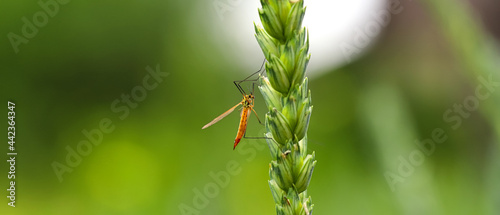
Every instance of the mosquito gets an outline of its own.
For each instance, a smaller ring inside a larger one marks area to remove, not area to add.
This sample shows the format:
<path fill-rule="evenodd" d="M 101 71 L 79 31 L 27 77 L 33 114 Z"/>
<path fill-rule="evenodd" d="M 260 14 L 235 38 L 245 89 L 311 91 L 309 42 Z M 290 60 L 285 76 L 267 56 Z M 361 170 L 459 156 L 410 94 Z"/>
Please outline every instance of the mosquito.
<path fill-rule="evenodd" d="M 253 75 L 259 74 L 263 72 L 263 68 L 265 60 L 260 69 L 246 78 L 240 81 L 235 81 L 233 82 L 243 96 L 242 101 L 237 104 L 201 128 L 203 129 L 207 128 L 218 122 L 231 113 L 238 107 L 242 105 L 240 116 L 240 121 L 237 134 L 234 142 L 233 151 L 244 136 L 245 137 L 247 127 L 248 119 L 252 110 L 257 118 L 260 124 L 262 124 L 255 110 L 253 109 L 254 105 L 254 98 L 255 98 L 253 94 L 255 86 L 255 83 L 252 84 L 252 92 L 249 94 L 246 93 L 241 86 L 241 83 L 248 81 L 254 82 L 258 80 L 258 78 L 253 80 L 249 80 Z"/>

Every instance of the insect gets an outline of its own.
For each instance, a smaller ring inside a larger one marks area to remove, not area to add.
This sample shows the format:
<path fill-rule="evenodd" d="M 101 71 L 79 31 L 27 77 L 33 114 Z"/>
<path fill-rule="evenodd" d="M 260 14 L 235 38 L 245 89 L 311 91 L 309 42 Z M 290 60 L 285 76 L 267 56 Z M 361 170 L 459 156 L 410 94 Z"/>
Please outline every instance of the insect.
<path fill-rule="evenodd" d="M 218 122 L 222 119 L 227 116 L 231 113 L 238 107 L 242 104 L 242 108 L 240 116 L 240 121 L 237 134 L 234 142 L 233 151 L 238 144 L 245 135 L 247 127 L 248 119 L 251 113 L 249 112 L 253 111 L 257 118 L 260 124 L 262 124 L 255 110 L 253 109 L 254 105 L 254 97 L 253 93 L 255 85 L 255 83 L 252 84 L 252 91 L 249 95 L 244 91 L 240 84 L 246 81 L 256 81 L 259 79 L 250 80 L 248 79 L 256 74 L 261 73 L 265 60 L 262 65 L 260 70 L 252 74 L 248 77 L 243 80 L 239 81 L 235 81 L 233 82 L 243 96 L 242 101 L 231 108 L 201 128 L 204 129 Z"/>

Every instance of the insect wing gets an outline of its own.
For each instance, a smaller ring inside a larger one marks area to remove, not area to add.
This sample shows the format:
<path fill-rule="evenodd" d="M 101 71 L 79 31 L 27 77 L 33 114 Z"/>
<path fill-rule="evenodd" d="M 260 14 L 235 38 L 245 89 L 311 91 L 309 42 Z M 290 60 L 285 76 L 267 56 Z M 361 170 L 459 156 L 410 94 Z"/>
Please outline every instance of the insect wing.
<path fill-rule="evenodd" d="M 239 103 L 233 107 L 222 114 L 213 120 L 209 123 L 202 127 L 202 129 L 204 129 L 216 123 L 228 115 L 232 112 L 240 105 L 242 104 L 240 103 Z"/>

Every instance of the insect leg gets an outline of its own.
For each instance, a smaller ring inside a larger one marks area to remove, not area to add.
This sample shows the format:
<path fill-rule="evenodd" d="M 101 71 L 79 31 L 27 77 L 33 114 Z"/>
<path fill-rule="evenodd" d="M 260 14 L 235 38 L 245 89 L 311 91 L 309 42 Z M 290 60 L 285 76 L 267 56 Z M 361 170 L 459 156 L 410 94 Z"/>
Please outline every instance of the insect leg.
<path fill-rule="evenodd" d="M 248 79 L 255 75 L 261 73 L 266 70 L 263 70 L 266 61 L 265 58 L 259 70 L 253 73 L 249 76 L 242 80 L 237 81 L 233 81 L 233 82 L 241 93 L 244 95 L 246 95 L 245 91 L 242 88 L 240 84 L 243 82 L 249 81 L 253 82 L 258 80 L 260 78 L 258 77 L 255 79 Z M 252 92 L 253 94 L 253 91 Z"/>
<path fill-rule="evenodd" d="M 252 110 L 256 116 L 256 117 L 258 121 L 261 125 L 264 125 L 260 120 L 255 110 L 252 108 Z"/>

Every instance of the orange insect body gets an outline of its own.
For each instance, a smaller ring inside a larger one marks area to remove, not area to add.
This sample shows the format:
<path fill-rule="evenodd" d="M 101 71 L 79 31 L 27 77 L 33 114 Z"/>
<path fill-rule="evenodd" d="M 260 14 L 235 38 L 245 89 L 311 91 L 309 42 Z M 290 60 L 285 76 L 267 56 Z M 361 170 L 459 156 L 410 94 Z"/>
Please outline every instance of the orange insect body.
<path fill-rule="evenodd" d="M 250 110 L 255 112 L 253 109 L 254 103 L 254 96 L 251 94 L 247 94 L 249 95 L 244 95 L 244 97 L 242 101 L 233 107 L 216 118 L 209 123 L 205 125 L 205 126 L 201 128 L 204 129 L 216 123 L 228 115 L 235 110 L 238 106 L 242 105 L 243 107 L 242 108 L 240 122 L 237 134 L 234 142 L 233 151 L 245 134 L 247 128 L 248 118 L 250 114 Z"/>
<path fill-rule="evenodd" d="M 234 143 L 233 150 L 235 149 L 235 148 L 238 144 L 245 133 L 247 128 L 248 118 L 253 107 L 253 96 L 251 95 L 247 95 L 249 96 L 245 96 L 244 100 L 242 101 L 243 105 L 243 109 L 241 113 L 241 117 L 239 126 L 236 138 Z"/>

